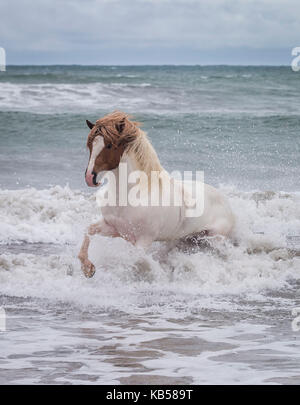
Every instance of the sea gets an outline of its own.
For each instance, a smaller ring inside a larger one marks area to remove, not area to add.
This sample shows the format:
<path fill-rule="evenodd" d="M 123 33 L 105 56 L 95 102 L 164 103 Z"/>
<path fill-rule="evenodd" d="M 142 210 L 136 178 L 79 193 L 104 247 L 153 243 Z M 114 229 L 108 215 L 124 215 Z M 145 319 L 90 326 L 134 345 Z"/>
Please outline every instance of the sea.
<path fill-rule="evenodd" d="M 293 72 L 289 66 L 7 66 L 6 72 L 0 72 L 0 384 L 300 384 L 300 72 Z M 169 171 L 203 171 L 205 182 L 219 188 L 227 197 L 236 218 L 234 237 L 227 240 L 214 240 L 191 247 L 156 241 L 146 253 L 120 238 L 93 237 L 89 255 L 96 266 L 96 276 L 87 280 L 82 273 L 77 255 L 86 227 L 99 219 L 101 213 L 96 203 L 95 190 L 87 187 L 84 177 L 89 155 L 85 145 L 88 131 L 85 120 L 93 121 L 116 109 L 127 112 L 143 125 L 165 169 Z"/>

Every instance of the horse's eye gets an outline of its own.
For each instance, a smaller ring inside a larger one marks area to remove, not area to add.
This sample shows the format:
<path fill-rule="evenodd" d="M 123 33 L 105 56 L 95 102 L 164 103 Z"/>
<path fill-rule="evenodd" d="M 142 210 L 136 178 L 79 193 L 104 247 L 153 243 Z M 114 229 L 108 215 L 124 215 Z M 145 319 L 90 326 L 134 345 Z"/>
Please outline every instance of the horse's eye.
<path fill-rule="evenodd" d="M 106 145 L 107 150 L 108 149 L 111 149 L 112 148 L 112 144 L 110 143 Z"/>

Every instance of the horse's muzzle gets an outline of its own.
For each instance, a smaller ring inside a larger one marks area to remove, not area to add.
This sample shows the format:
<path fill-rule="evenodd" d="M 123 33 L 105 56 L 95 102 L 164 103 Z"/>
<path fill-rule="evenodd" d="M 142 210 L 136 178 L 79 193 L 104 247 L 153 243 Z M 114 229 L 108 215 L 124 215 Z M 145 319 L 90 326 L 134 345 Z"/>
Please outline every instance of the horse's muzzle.
<path fill-rule="evenodd" d="M 97 183 L 97 173 L 93 172 L 87 172 L 87 169 L 85 173 L 85 178 L 86 182 L 89 187 L 95 187 L 99 185 L 99 183 Z"/>

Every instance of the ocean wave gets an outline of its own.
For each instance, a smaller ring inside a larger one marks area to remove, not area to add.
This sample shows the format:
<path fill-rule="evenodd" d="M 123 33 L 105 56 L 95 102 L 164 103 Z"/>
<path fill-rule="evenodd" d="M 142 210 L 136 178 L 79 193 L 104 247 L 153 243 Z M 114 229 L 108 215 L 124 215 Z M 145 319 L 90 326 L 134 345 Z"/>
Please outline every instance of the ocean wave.
<path fill-rule="evenodd" d="M 95 236 L 90 244 L 90 258 L 95 263 L 97 270 L 93 280 L 86 280 L 81 272 L 77 256 L 85 227 L 99 217 L 94 197 L 81 192 L 57 186 L 47 190 L 30 189 L 14 191 L 0 191 L 1 219 L 1 244 L 14 243 L 55 243 L 50 254 L 46 254 L 34 245 L 27 251 L 2 247 L 0 258 L 0 290 L 2 294 L 22 297 L 26 296 L 70 302 L 85 306 L 94 305 L 98 307 L 139 312 L 146 306 L 159 313 L 162 304 L 175 311 L 179 301 L 187 311 L 194 311 L 197 307 L 205 305 L 224 305 L 217 301 L 212 302 L 206 296 L 228 294 L 259 294 L 266 290 L 286 288 L 291 280 L 298 280 L 300 275 L 300 256 L 298 251 L 288 246 L 286 236 L 300 229 L 300 195 L 291 193 L 256 192 L 242 193 L 233 189 L 223 189 L 229 199 L 237 218 L 237 226 L 233 240 L 223 241 L 212 240 L 206 245 L 196 247 L 190 250 L 178 245 L 155 242 L 147 253 L 118 238 L 114 239 Z"/>
<path fill-rule="evenodd" d="M 105 84 L 101 83 L 85 84 L 48 83 L 36 84 L 19 84 L 6 82 L 0 84 L 0 110 L 5 111 L 18 111 L 42 113 L 74 112 L 74 108 L 77 112 L 95 111 L 120 108 L 129 109 L 146 109 L 150 105 L 163 105 L 169 101 L 164 100 L 160 100 L 160 93 L 154 92 L 148 92 L 153 88 L 151 84 L 147 82 L 137 83 L 113 83 Z M 147 94 L 144 93 L 148 90 Z"/>
<path fill-rule="evenodd" d="M 76 72 L 60 72 L 62 73 L 48 71 L 36 73 L 30 72 L 25 72 L 23 71 L 19 73 L 9 73 L 4 76 L 0 76 L 0 82 L 4 83 L 7 82 L 11 83 L 28 84 L 44 84 L 42 83 L 61 84 L 63 83 L 68 84 L 76 84 L 80 83 L 84 84 L 93 83 L 102 83 L 104 84 L 118 82 L 120 79 L 125 80 L 129 79 L 129 82 L 140 78 L 140 75 L 135 74 L 131 74 L 121 73 L 113 75 L 108 73 L 104 74 L 98 74 L 94 72 L 85 75 L 82 71 L 81 74 L 76 74 Z"/>
<path fill-rule="evenodd" d="M 95 202 L 95 195 L 88 194 L 78 190 L 73 190 L 68 187 L 55 186 L 44 190 L 38 190 L 34 188 L 15 190 L 0 190 L 0 212 L 1 218 L 0 243 L 10 243 L 18 241 L 24 241 L 30 243 L 66 243 L 74 239 L 72 227 L 87 223 L 100 214 Z M 286 247 L 286 236 L 300 230 L 300 194 L 268 191 L 241 192 L 233 188 L 222 186 L 222 190 L 226 194 L 237 217 L 238 224 L 235 235 L 240 239 L 248 237 L 248 243 L 251 235 L 259 234 L 272 241 L 274 246 Z M 258 243 L 261 244 L 261 237 Z"/>
<path fill-rule="evenodd" d="M 221 98 L 214 89 L 208 89 L 204 91 L 200 88 L 187 86 L 186 88 L 179 85 L 173 85 L 169 86 L 165 83 L 158 85 L 147 81 L 139 82 L 133 82 L 119 81 L 121 82 L 95 83 L 22 83 L 0 82 L 0 111 L 13 111 L 32 112 L 40 114 L 47 113 L 51 114 L 58 113 L 90 112 L 95 113 L 102 110 L 124 109 L 131 112 L 166 114 L 198 112 L 196 113 L 247 114 L 255 114 L 256 116 L 287 115 L 292 113 L 297 116 L 297 103 L 293 102 L 293 110 L 287 107 L 282 108 L 281 104 L 270 103 L 267 98 L 261 98 L 259 103 L 255 100 L 246 104 L 238 101 L 240 96 L 244 100 L 244 93 L 238 94 L 236 90 L 232 99 L 232 89 L 227 89 Z M 228 91 L 228 101 L 224 104 L 224 98 L 226 98 L 226 91 Z M 206 81 L 203 76 L 202 81 Z M 240 105 L 244 105 L 243 110 Z"/>
<path fill-rule="evenodd" d="M 95 197 L 87 195 L 79 191 L 74 191 L 67 187 L 56 186 L 46 190 L 39 190 L 32 188 L 17 190 L 0 190 L 0 219 L 1 223 L 0 234 L 0 244 L 28 242 L 26 243 L 70 243 L 75 241 L 74 229 L 81 229 L 85 223 L 95 217 Z"/>
<path fill-rule="evenodd" d="M 98 269 L 92 280 L 88 280 L 82 275 L 75 249 L 69 249 L 63 253 L 44 256 L 23 253 L 19 254 L 0 254 L 0 292 L 4 295 L 18 297 L 30 297 L 65 302 L 81 307 L 93 306 L 102 310 L 141 313 L 145 310 L 157 313 L 169 310 L 169 316 L 181 306 L 183 317 L 205 307 L 224 309 L 224 301 L 211 301 L 209 297 L 227 295 L 233 296 L 242 294 L 251 301 L 251 295 L 258 302 L 266 291 L 288 289 L 292 280 L 299 279 L 300 273 L 300 259 L 296 255 L 288 260 L 275 260 L 271 255 L 249 255 L 233 247 L 226 246 L 226 259 L 221 255 L 200 252 L 189 255 L 178 250 L 167 253 L 157 246 L 147 253 L 142 252 L 119 239 L 114 241 L 100 237 L 94 240 L 90 250 L 90 256 Z M 227 299 L 228 308 L 233 304 Z"/>

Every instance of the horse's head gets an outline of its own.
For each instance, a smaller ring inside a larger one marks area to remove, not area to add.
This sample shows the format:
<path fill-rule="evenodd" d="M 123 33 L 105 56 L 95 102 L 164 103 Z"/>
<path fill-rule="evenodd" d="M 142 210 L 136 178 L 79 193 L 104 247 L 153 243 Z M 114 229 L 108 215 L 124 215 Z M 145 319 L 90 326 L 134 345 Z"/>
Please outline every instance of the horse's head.
<path fill-rule="evenodd" d="M 88 186 L 94 187 L 100 185 L 97 181 L 97 175 L 101 172 L 116 169 L 119 165 L 122 156 L 128 145 L 134 140 L 138 133 L 139 129 L 136 122 L 131 122 L 126 114 L 121 112 L 116 111 L 98 120 L 94 124 L 87 120 L 86 122 L 91 131 L 90 132 L 87 139 L 87 144 L 90 154 L 88 165 L 85 175 L 86 182 Z"/>

